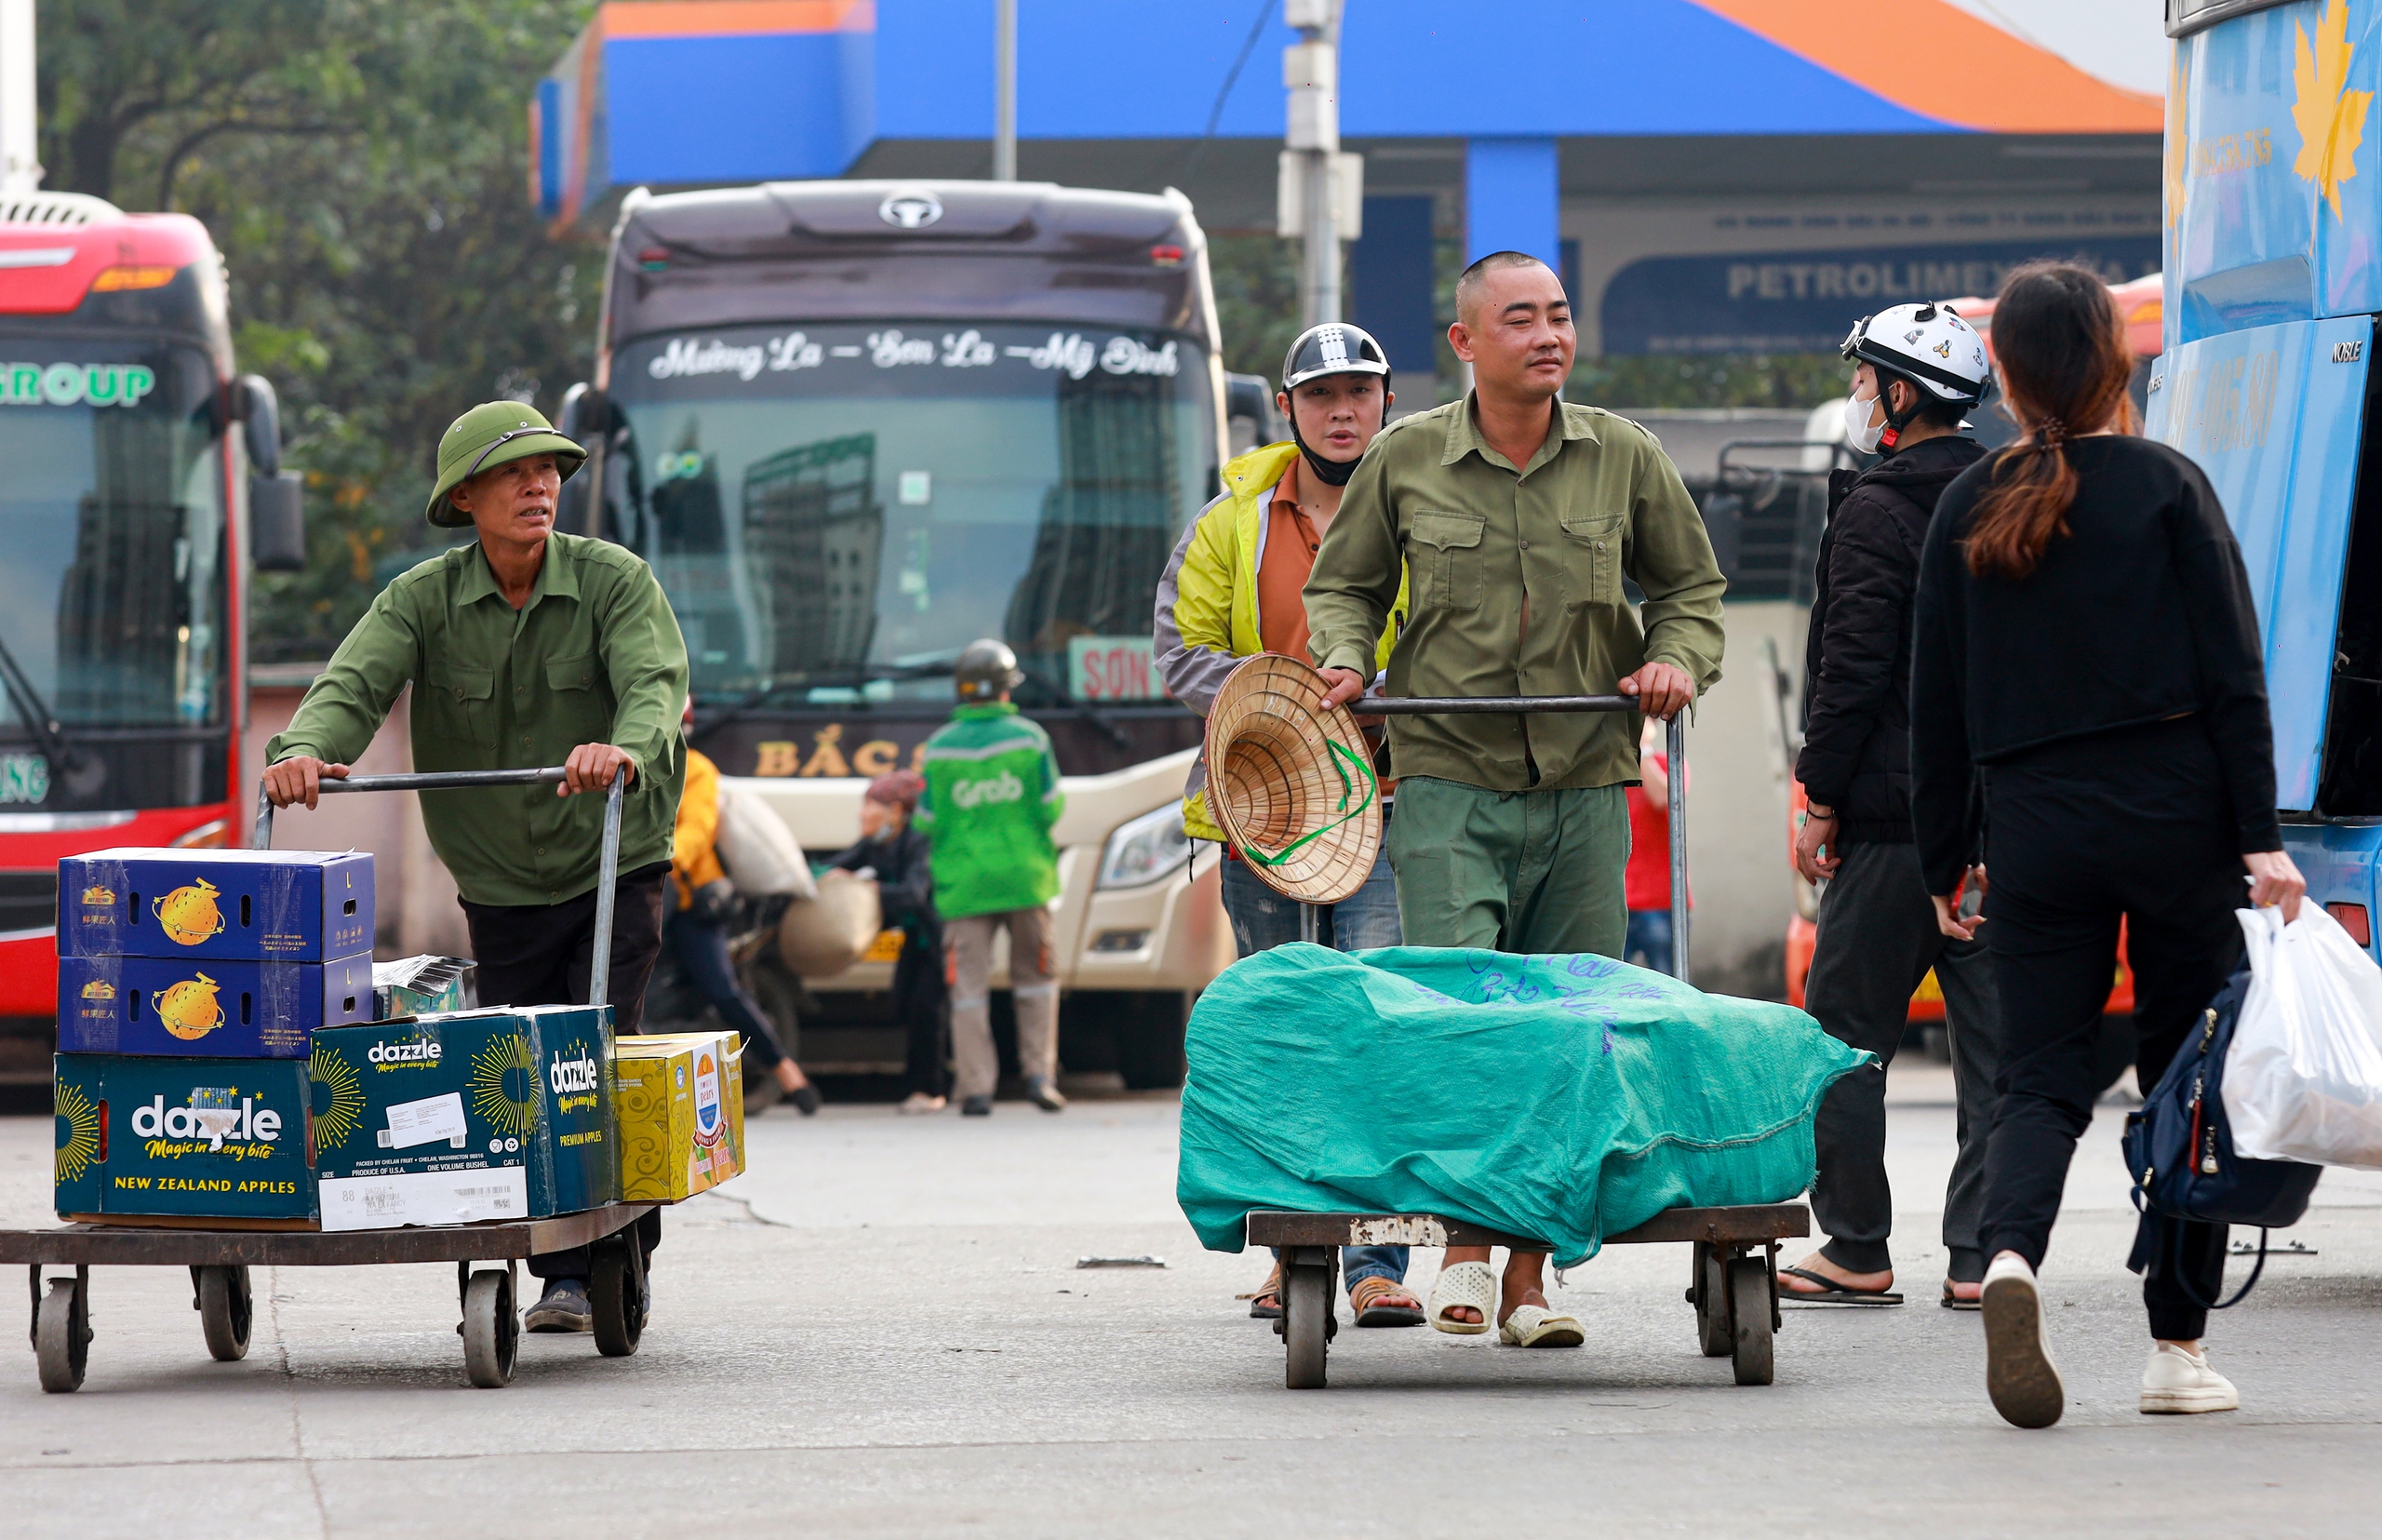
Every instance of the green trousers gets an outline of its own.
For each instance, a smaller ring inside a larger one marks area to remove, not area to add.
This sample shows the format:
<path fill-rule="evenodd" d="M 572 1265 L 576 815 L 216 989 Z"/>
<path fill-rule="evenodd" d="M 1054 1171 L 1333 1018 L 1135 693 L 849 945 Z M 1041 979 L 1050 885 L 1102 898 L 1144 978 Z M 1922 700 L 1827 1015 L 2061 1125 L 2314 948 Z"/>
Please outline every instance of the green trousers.
<path fill-rule="evenodd" d="M 1506 794 L 1430 776 L 1400 779 L 1385 841 L 1396 881 L 1405 944 L 1487 948 L 1519 954 L 1596 953 L 1622 958 L 1626 938 L 1625 872 L 1630 850 L 1629 819 L 1624 785 Z"/>

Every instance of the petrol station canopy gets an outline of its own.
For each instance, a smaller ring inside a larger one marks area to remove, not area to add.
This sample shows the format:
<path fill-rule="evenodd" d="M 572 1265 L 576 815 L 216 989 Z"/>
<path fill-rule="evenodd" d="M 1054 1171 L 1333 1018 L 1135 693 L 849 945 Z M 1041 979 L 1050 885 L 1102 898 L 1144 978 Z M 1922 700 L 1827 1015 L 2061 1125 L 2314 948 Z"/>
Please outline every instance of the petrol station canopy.
<path fill-rule="evenodd" d="M 1576 300 L 1585 351 L 1692 354 L 1833 348 L 1852 317 L 1898 300 L 1989 292 L 2008 264 L 2042 254 L 2083 258 L 2119 280 L 2158 269 L 2161 99 L 2112 84 L 1953 0 L 1503 0 L 1492 6 L 1348 0 L 1341 36 L 1342 137 L 1365 158 L 1364 223 L 1350 256 L 1355 318 L 1376 328 L 1395 359 L 1429 347 L 1434 239 L 1533 251 L 1559 267 Z M 558 234 L 606 228 L 620 191 L 834 177 L 965 178 L 989 174 L 994 108 L 994 0 L 608 0 L 539 87 L 531 108 L 533 194 Z M 1020 0 L 1017 73 L 1020 175 L 1077 185 L 1185 191 L 1211 232 L 1272 229 L 1284 108 L 1279 52 L 1296 38 L 1271 0 Z"/>

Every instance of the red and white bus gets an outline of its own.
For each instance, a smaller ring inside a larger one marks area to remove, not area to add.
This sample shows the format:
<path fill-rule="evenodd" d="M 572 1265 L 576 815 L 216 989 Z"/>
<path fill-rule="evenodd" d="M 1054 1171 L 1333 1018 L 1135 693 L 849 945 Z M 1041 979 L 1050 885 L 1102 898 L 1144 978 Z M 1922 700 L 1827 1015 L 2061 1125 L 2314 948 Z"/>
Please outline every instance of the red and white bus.
<path fill-rule="evenodd" d="M 280 471 L 277 405 L 262 379 L 234 375 L 223 264 L 204 225 L 182 214 L 129 214 L 85 194 L 37 193 L 0 198 L 0 1080 L 47 1081 L 52 1042 L 56 863 L 62 856 L 115 845 L 206 846 L 244 843 L 239 745 L 245 702 L 244 566 L 288 569 L 303 563 L 297 477 Z"/>

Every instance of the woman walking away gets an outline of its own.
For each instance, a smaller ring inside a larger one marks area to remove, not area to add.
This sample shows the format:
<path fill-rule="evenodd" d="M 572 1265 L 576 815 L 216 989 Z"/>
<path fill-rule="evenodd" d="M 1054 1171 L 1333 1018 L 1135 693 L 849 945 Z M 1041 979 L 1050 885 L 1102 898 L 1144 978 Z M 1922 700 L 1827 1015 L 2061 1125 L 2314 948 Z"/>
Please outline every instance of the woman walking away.
<path fill-rule="evenodd" d="M 2093 1116 L 2095 1036 L 2123 919 L 2134 978 L 2138 1083 L 2153 1086 L 2241 951 L 2235 910 L 2244 900 L 2295 916 L 2306 885 L 2281 846 L 2260 636 L 2240 553 L 2209 482 L 2185 456 L 2136 436 L 2121 319 L 2106 286 L 2085 268 L 2047 262 L 2016 270 L 2001 288 L 1991 328 L 2005 396 L 2023 436 L 1962 475 L 1945 493 L 1921 554 L 1912 693 L 1913 815 L 1923 871 L 1945 935 L 1986 939 L 2001 997 L 2002 1089 L 1987 1151 L 1979 1244 L 1989 1259 L 1982 1292 L 1989 1398 L 2008 1422 L 2040 1428 L 2061 1417 L 2065 1391 L 2048 1346 L 2038 1278 L 2076 1141 Z M 2188 1223 L 2160 1236 L 2143 1284 L 2153 1346 L 2138 1403 L 2144 1413 L 2220 1412 L 2239 1405 L 2234 1386 L 2210 1367 L 2199 1342 L 2222 1278 L 2226 1227 Z M 1982 816 L 1991 880 L 1982 919 L 1961 919 L 1957 900 Z"/>

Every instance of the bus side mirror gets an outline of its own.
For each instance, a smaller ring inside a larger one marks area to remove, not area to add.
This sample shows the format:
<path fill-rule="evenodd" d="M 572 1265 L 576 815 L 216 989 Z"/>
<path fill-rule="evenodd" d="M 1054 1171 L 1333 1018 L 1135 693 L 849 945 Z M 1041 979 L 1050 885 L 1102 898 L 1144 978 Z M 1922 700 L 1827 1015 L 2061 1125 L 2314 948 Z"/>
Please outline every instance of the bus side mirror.
<path fill-rule="evenodd" d="M 298 571 L 305 569 L 306 557 L 301 476 L 281 470 L 281 442 L 277 397 L 268 380 L 257 375 L 243 375 L 234 382 L 234 413 L 243 426 L 244 446 L 251 467 L 249 485 L 249 537 L 252 564 L 259 571 Z"/>
<path fill-rule="evenodd" d="M 260 375 L 242 375 L 234 382 L 234 413 L 243 426 L 245 447 L 252 470 L 268 477 L 280 472 L 281 440 L 277 395 L 268 381 Z"/>
<path fill-rule="evenodd" d="M 1231 430 L 1230 454 L 1237 454 L 1255 446 L 1275 442 L 1287 435 L 1275 405 L 1273 385 L 1261 376 L 1227 372 L 1225 393 L 1227 424 Z M 1245 421 L 1250 425 L 1244 430 L 1238 425 Z M 1240 441 L 1246 433 L 1249 442 Z"/>
<path fill-rule="evenodd" d="M 301 571 L 306 568 L 306 546 L 302 507 L 302 478 L 295 472 L 278 472 L 272 475 L 252 474 L 249 482 L 249 531 L 252 564 L 258 571 Z"/>
<path fill-rule="evenodd" d="M 594 451 L 609 447 L 604 441 L 617 423 L 616 412 L 607 394 L 582 381 L 569 387 L 562 399 L 555 425 L 560 433 Z M 599 473 L 592 467 L 586 467 L 563 483 L 558 492 L 555 529 L 585 535 L 596 533 L 594 507 Z"/>

